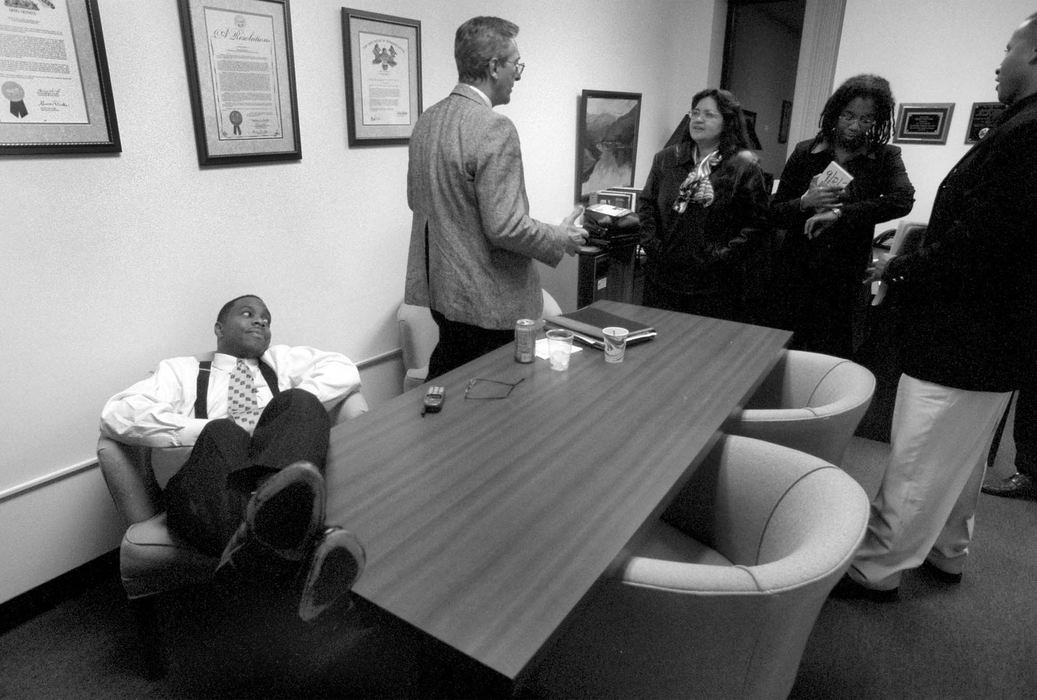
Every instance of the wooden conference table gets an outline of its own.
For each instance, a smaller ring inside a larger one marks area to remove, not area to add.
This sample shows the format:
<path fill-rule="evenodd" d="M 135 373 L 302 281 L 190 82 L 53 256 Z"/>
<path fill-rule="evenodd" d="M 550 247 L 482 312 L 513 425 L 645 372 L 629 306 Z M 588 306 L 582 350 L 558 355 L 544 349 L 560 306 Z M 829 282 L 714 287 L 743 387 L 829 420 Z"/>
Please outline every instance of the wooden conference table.
<path fill-rule="evenodd" d="M 442 412 L 420 417 L 423 389 L 411 390 L 359 418 L 333 428 L 328 464 L 328 519 L 354 531 L 366 545 L 367 567 L 354 589 L 359 596 L 513 680 L 645 523 L 658 516 L 717 439 L 721 423 L 742 404 L 776 362 L 791 334 L 782 331 L 600 300 L 599 308 L 655 326 L 658 338 L 628 348 L 623 364 L 606 364 L 600 351 L 586 348 L 572 355 L 568 372 L 551 371 L 545 359 L 526 364 L 515 363 L 511 344 L 492 352 L 435 380 L 447 390 Z M 519 383 L 506 399 L 465 400 L 465 386 L 473 377 Z"/>

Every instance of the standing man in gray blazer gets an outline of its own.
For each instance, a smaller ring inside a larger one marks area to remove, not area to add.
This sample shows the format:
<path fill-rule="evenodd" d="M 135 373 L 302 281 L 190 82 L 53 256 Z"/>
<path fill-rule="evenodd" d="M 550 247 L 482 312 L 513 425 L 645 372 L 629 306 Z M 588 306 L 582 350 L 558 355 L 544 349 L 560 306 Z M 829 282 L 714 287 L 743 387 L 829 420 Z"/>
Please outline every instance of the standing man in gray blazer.
<path fill-rule="evenodd" d="M 559 225 L 550 225 L 529 217 L 519 138 L 513 122 L 491 108 L 510 102 L 511 93 L 524 68 L 515 39 L 519 27 L 508 21 L 493 17 L 473 17 L 458 28 L 455 38 L 455 58 L 460 80 L 449 96 L 424 112 L 416 123 L 409 147 L 408 202 L 413 214 L 404 302 L 429 307 L 439 328 L 439 342 L 430 360 L 429 380 L 511 341 L 516 319 L 540 317 L 542 309 L 541 286 L 534 259 L 556 267 L 565 253 L 574 254 L 586 239 L 586 232 L 574 223 L 583 211 L 579 206 Z"/>

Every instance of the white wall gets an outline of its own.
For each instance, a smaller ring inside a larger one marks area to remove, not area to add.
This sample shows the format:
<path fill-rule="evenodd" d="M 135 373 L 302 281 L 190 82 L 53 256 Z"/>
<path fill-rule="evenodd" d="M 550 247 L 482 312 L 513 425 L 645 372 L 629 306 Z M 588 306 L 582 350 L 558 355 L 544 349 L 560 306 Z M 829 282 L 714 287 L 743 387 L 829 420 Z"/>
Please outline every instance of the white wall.
<path fill-rule="evenodd" d="M 900 144 L 908 173 L 917 191 L 914 209 L 905 219 L 927 222 L 939 183 L 970 146 L 963 144 L 973 102 L 997 102 L 994 71 L 1000 63 L 1008 39 L 1019 23 L 1037 9 L 1032 0 L 926 0 L 848 0 L 835 75 L 835 85 L 858 73 L 877 73 L 889 80 L 898 103 L 955 103 L 947 145 L 918 145 Z M 892 228 L 895 222 L 879 227 Z"/>
<path fill-rule="evenodd" d="M 0 187 L 4 213 L 0 227 L 0 264 L 4 280 L 0 363 L 3 367 L 0 445 L 0 603 L 114 547 L 121 531 L 93 461 L 98 412 L 108 396 L 146 374 L 160 358 L 213 348 L 213 318 L 221 302 L 246 291 L 262 295 L 273 312 L 274 341 L 341 350 L 359 362 L 397 348 L 394 314 L 402 295 L 410 216 L 405 203 L 406 147 L 351 148 L 347 146 L 340 11 L 344 2 L 299 0 L 291 4 L 303 160 L 296 162 L 202 169 L 198 167 L 177 7 L 173 0 L 98 0 L 123 148 L 119 156 L 6 158 L 0 161 Z M 527 69 L 505 111 L 516 123 L 523 142 L 528 192 L 534 217 L 559 222 L 573 205 L 577 100 L 582 89 L 642 92 L 643 106 L 635 185 L 643 184 L 654 153 L 673 130 L 693 93 L 719 72 L 713 32 L 724 23 L 714 11 L 714 0 L 520 0 L 508 3 L 471 0 L 349 0 L 350 7 L 421 20 L 424 106 L 444 98 L 457 79 L 452 54 L 454 29 L 476 14 L 499 14 L 520 24 L 519 46 Z M 570 310 L 575 304 L 576 261 L 569 259 L 545 275 L 545 286 Z M 364 391 L 375 404 L 392 382 L 390 370 Z"/>

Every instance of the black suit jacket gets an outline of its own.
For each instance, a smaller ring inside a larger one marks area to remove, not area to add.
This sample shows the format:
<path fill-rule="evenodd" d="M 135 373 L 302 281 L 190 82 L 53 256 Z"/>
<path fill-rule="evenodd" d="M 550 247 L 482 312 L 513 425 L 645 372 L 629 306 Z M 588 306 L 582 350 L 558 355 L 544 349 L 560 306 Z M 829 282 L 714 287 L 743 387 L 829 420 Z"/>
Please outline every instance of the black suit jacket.
<path fill-rule="evenodd" d="M 1018 102 L 1005 111 L 997 125 L 957 163 L 939 187 L 922 250 L 894 258 L 886 268 L 885 279 L 891 283 L 892 299 L 899 311 L 898 335 L 904 371 L 912 377 L 956 388 L 979 391 L 1008 391 L 1017 388 L 1024 377 L 1032 377 L 1037 369 L 1034 344 L 1037 337 L 1037 117 L 1037 94 Z"/>

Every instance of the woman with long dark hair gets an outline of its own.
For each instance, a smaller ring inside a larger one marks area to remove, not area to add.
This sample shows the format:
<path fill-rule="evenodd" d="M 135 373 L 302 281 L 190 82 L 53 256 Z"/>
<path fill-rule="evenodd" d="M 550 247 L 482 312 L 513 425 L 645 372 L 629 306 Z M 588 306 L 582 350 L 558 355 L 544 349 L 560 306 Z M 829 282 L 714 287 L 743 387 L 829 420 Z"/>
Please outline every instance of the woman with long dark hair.
<path fill-rule="evenodd" d="M 857 302 L 865 292 L 862 281 L 871 258 L 872 240 L 876 224 L 908 215 L 914 203 L 914 189 L 905 170 L 900 148 L 888 144 L 894 120 L 894 100 L 888 81 L 876 75 L 859 75 L 846 80 L 827 101 L 819 121 L 820 129 L 815 138 L 799 143 L 784 168 L 771 208 L 775 221 L 787 230 L 782 257 L 785 276 L 785 324 L 794 331 L 792 347 L 850 358 L 854 349 L 853 319 Z M 834 161 L 853 178 L 847 186 L 825 185 L 818 176 Z"/>
<path fill-rule="evenodd" d="M 688 126 L 691 139 L 668 147 L 657 153 L 637 207 L 642 226 L 641 243 L 646 253 L 644 303 L 649 306 L 739 321 L 744 315 L 741 265 L 751 244 L 749 228 L 761 225 L 767 215 L 768 194 L 757 158 L 749 148 L 743 112 L 735 96 L 726 90 L 706 89 L 693 96 Z"/>

